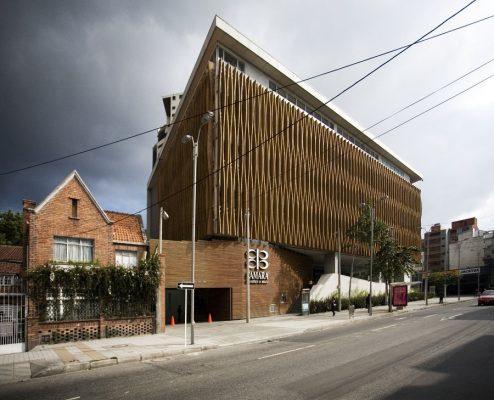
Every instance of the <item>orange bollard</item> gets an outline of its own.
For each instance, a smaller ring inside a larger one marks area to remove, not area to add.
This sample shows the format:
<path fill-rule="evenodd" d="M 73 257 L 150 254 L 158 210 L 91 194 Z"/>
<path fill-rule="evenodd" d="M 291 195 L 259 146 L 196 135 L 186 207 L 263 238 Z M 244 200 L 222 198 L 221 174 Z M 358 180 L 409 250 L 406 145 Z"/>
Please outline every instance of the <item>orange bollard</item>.
<path fill-rule="evenodd" d="M 208 316 L 208 323 L 212 323 L 213 322 L 212 319 L 211 313 L 209 313 Z"/>
<path fill-rule="evenodd" d="M 175 322 L 174 317 L 172 314 L 170 324 L 172 327 L 175 326 Z"/>

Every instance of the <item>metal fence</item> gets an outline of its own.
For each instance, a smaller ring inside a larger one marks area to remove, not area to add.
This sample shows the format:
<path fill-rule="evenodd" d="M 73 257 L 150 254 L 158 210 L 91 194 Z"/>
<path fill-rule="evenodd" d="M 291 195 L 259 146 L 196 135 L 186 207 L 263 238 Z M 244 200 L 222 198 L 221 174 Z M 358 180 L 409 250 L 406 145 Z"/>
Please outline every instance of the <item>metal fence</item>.
<path fill-rule="evenodd" d="M 23 351 L 25 346 L 26 312 L 26 303 L 25 286 L 22 280 L 18 275 L 10 274 L 0 274 L 0 354 L 4 352 L 10 352 Z"/>
<path fill-rule="evenodd" d="M 145 304 L 132 302 L 131 299 L 127 300 L 117 300 L 109 302 L 102 302 L 97 299 L 86 299 L 83 293 L 71 298 L 64 296 L 62 292 L 58 298 L 52 298 L 48 297 L 46 303 L 43 307 L 38 309 L 38 314 L 44 322 L 73 321 L 79 321 L 99 319 L 103 314 L 106 318 L 113 317 L 125 317 L 148 316 L 154 314 L 154 304 Z"/>

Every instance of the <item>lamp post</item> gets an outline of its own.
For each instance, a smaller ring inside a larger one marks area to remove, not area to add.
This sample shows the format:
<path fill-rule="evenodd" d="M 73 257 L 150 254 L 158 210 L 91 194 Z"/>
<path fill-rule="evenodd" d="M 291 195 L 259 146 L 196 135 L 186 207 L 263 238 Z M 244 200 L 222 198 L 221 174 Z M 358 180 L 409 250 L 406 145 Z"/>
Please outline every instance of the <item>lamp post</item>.
<path fill-rule="evenodd" d="M 192 142 L 193 177 L 192 206 L 192 259 L 191 280 L 194 285 L 195 286 L 195 244 L 196 222 L 196 197 L 197 175 L 197 168 L 198 148 L 201 130 L 214 116 L 213 112 L 209 111 L 202 115 L 196 141 L 191 135 L 184 135 L 181 143 Z M 194 336 L 195 314 L 195 287 L 191 290 L 191 344 L 194 344 Z"/>
<path fill-rule="evenodd" d="M 374 238 L 374 225 L 375 211 L 375 207 L 369 203 L 361 203 L 361 208 L 368 207 L 370 214 L 370 266 L 369 289 L 369 307 L 368 312 L 369 316 L 372 316 L 372 286 L 373 260 Z M 379 201 L 387 199 L 388 197 L 386 194 L 379 199 Z"/>
<path fill-rule="evenodd" d="M 247 242 L 246 265 L 246 323 L 250 323 L 250 260 L 249 256 L 250 248 L 250 213 L 248 208 L 245 214 L 247 233 L 247 238 L 246 242 Z"/>
<path fill-rule="evenodd" d="M 428 305 L 428 279 L 429 249 L 429 244 L 430 232 L 425 228 L 420 228 L 423 229 L 425 233 L 423 234 L 427 236 L 426 244 L 425 261 L 425 269 L 426 275 L 425 273 L 424 288 L 424 294 L 425 304 Z"/>
<path fill-rule="evenodd" d="M 162 303 L 161 292 L 161 281 L 159 287 L 158 285 L 156 300 L 157 301 L 156 308 L 156 329 L 157 333 L 160 333 L 162 328 L 161 319 L 163 311 L 161 307 Z M 159 248 L 160 262 L 161 264 L 162 246 L 162 228 L 163 220 L 168 220 L 169 216 L 166 211 L 163 210 L 163 207 L 160 207 L 159 230 Z"/>
<path fill-rule="evenodd" d="M 372 316 L 372 282 L 373 258 L 374 236 L 374 208 L 371 204 L 367 203 L 361 203 L 360 206 L 362 208 L 366 207 L 369 209 L 370 217 L 370 246 L 369 251 L 370 249 L 370 266 L 369 287 L 369 297 L 368 312 L 369 316 Z"/>

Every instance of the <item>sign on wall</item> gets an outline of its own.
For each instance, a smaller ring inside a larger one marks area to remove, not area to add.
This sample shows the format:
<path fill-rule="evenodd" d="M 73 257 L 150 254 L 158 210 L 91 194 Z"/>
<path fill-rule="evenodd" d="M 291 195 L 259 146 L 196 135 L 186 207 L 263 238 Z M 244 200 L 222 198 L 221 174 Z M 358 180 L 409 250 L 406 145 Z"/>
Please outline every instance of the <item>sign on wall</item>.
<path fill-rule="evenodd" d="M 251 284 L 264 284 L 268 283 L 268 277 L 269 279 L 267 268 L 268 270 L 269 264 L 268 259 L 269 255 L 266 250 L 252 249 L 248 249 L 250 250 L 246 253 L 249 279 Z"/>

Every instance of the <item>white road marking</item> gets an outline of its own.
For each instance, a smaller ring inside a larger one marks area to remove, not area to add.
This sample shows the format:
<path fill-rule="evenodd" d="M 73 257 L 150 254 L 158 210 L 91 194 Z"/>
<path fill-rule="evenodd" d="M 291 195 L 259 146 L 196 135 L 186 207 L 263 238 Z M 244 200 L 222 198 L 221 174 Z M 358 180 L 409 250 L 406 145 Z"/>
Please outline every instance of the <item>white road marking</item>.
<path fill-rule="evenodd" d="M 447 320 L 451 320 L 454 319 L 459 316 L 464 315 L 462 314 L 457 314 L 449 317 L 445 317 L 441 318 L 441 321 Z"/>
<path fill-rule="evenodd" d="M 65 400 L 75 400 L 80 399 L 80 396 L 76 396 L 78 397 L 73 397 Z"/>
<path fill-rule="evenodd" d="M 400 317 L 402 318 L 397 318 L 397 320 L 403 320 L 407 318 L 408 317 Z"/>
<path fill-rule="evenodd" d="M 440 314 L 433 314 L 425 316 L 422 318 L 428 318 L 439 315 Z"/>
<path fill-rule="evenodd" d="M 287 354 L 293 352 L 302 350 L 310 348 L 315 347 L 315 345 L 309 345 L 307 346 L 290 350 L 283 352 L 273 354 L 265 356 L 258 358 L 258 360 L 266 359 L 269 358 L 281 355 Z"/>
<path fill-rule="evenodd" d="M 380 328 L 373 329 L 372 331 L 375 332 L 386 329 L 397 326 L 396 324 L 392 324 L 392 325 L 385 326 Z"/>

